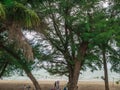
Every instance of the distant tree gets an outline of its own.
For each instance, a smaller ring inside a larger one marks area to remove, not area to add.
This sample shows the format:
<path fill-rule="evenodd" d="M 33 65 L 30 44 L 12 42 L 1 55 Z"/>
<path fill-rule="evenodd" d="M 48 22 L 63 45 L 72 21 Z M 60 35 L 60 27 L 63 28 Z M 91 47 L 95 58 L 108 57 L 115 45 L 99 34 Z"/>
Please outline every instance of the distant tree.
<path fill-rule="evenodd" d="M 114 23 L 111 25 L 115 27 L 113 28 L 116 28 L 116 30 L 114 38 L 114 44 L 112 45 L 116 46 L 113 48 L 115 48 L 117 52 L 116 54 L 114 49 L 113 51 L 115 52 L 111 54 L 114 54 L 112 55 L 111 56 L 111 66 L 112 64 L 111 70 L 116 72 L 119 73 L 120 73 L 120 21 L 119 23 L 120 17 L 120 1 L 119 0 L 115 0 L 114 3 L 115 4 L 112 4 L 110 9 L 112 13 L 111 14 L 112 17 L 115 17 L 114 21 L 115 19 L 117 22 L 118 23 Z"/>
<path fill-rule="evenodd" d="M 108 63 L 112 62 L 116 63 L 117 60 L 117 64 L 118 63 L 120 62 L 119 59 L 118 55 L 119 55 L 116 49 L 115 48 L 117 47 L 115 43 L 118 42 L 116 43 L 120 42 L 115 39 L 118 34 L 116 33 L 119 33 L 119 29 L 120 29 L 118 21 L 119 17 L 119 15 L 120 13 L 119 13 L 117 8 L 118 8 L 119 3 L 118 1 L 116 5 L 116 1 L 112 2 L 113 1 L 109 2 L 111 1 L 107 2 L 106 3 L 110 4 L 104 9 L 103 14 L 104 15 L 100 14 L 102 15 L 98 15 L 104 18 L 98 21 L 100 22 L 96 22 L 96 23 L 98 26 L 98 28 L 96 28 L 101 30 L 101 33 L 97 34 L 99 35 L 96 35 L 93 46 L 95 45 L 95 47 L 97 47 L 97 51 L 100 51 L 98 52 L 93 52 L 98 55 L 100 59 L 102 58 L 102 60 L 97 60 L 99 61 L 97 62 L 101 61 L 100 62 L 102 61 L 104 70 L 104 74 L 105 86 L 105 90 L 109 90 L 109 83 L 108 78 L 107 63 L 110 62 Z M 116 60 L 112 58 L 110 57 L 117 57 Z M 112 66 L 115 64 L 111 63 Z M 118 7 L 115 9 L 116 8 L 112 8 L 114 7 Z M 115 66 L 114 69 L 116 68 Z M 98 47 L 96 46 L 98 45 Z"/>

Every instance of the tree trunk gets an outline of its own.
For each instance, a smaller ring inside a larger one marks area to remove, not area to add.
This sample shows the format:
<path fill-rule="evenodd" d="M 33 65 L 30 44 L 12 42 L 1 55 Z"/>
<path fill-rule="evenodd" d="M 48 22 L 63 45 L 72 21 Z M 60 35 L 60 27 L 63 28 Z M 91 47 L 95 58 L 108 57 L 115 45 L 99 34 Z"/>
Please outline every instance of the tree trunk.
<path fill-rule="evenodd" d="M 32 73 L 27 71 L 26 69 L 25 72 L 29 78 L 30 78 L 36 89 L 37 90 L 41 90 L 40 86 L 39 85 L 39 84 L 35 78 L 32 74 Z"/>
<path fill-rule="evenodd" d="M 104 68 L 104 75 L 105 79 L 104 77 L 105 86 L 105 90 L 109 90 L 109 86 L 108 75 L 107 63 L 105 54 L 105 50 L 102 51 L 103 56 L 103 60 Z"/>
<path fill-rule="evenodd" d="M 8 38 L 11 39 L 10 41 L 11 44 L 11 40 L 12 40 L 15 45 L 14 48 L 15 46 L 16 50 L 22 49 L 23 56 L 24 55 L 27 59 L 28 61 L 33 60 L 34 60 L 34 58 L 32 48 L 29 44 L 27 40 L 23 34 L 21 30 L 22 30 L 21 27 L 20 25 L 19 27 L 19 25 L 15 23 L 11 23 L 8 27 L 9 31 L 8 29 Z"/>
<path fill-rule="evenodd" d="M 79 50 L 80 58 L 79 56 L 76 58 L 74 58 L 74 65 L 73 72 L 70 73 L 70 70 L 69 73 L 69 74 L 73 74 L 68 76 L 72 76 L 73 77 L 69 78 L 69 81 L 68 90 L 78 90 L 78 86 L 77 85 L 79 77 L 80 72 L 82 65 L 83 60 L 84 61 L 85 54 L 87 49 L 88 43 L 87 42 L 83 42 L 82 44 L 81 42 L 80 48 L 80 52 Z"/>
<path fill-rule="evenodd" d="M 6 64 L 4 64 L 2 69 L 0 73 L 0 79 L 2 77 L 6 68 L 8 64 L 8 60 L 7 62 L 4 63 Z"/>
<path fill-rule="evenodd" d="M 73 75 L 71 76 L 73 76 L 70 80 L 69 86 L 70 85 L 68 89 L 69 90 L 78 90 L 78 86 L 77 85 L 79 77 L 79 74 L 81 66 L 81 62 L 77 60 L 76 60 L 74 68 L 74 72 L 72 73 Z"/>

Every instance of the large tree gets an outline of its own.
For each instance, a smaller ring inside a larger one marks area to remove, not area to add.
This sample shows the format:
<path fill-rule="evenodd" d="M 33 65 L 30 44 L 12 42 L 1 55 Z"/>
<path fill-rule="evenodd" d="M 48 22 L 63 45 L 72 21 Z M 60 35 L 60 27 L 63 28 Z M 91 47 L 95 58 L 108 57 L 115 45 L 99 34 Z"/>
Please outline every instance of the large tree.
<path fill-rule="evenodd" d="M 52 1 L 48 0 L 44 0 L 46 1 L 43 1 L 39 8 L 40 12 L 40 16 L 44 17 L 44 20 L 47 24 L 47 28 L 43 31 L 39 31 L 44 34 L 44 35 L 49 41 L 54 48 L 54 50 L 58 50 L 57 52 L 58 54 L 63 56 L 65 58 L 62 60 L 63 59 L 55 61 L 55 58 L 53 62 L 55 62 L 58 64 L 52 64 L 58 68 L 53 68 L 53 66 L 50 66 L 54 69 L 52 70 L 59 70 L 59 73 L 64 73 L 64 69 L 65 67 L 66 68 L 65 71 L 68 72 L 69 82 L 68 89 L 71 90 L 76 90 L 77 88 L 77 84 L 79 76 L 80 71 L 85 61 L 85 58 L 91 46 L 93 46 L 92 47 L 101 43 L 101 41 L 105 39 L 106 42 L 108 38 L 103 38 L 107 36 L 101 33 L 109 33 L 111 26 L 108 26 L 111 24 L 107 24 L 111 18 L 107 18 L 111 12 L 109 12 L 103 7 L 105 6 L 101 4 L 105 2 L 100 1 L 102 0 L 86 1 L 66 0 L 56 0 Z M 102 36 L 102 40 L 100 37 L 99 39 L 101 40 L 96 39 L 97 36 Z M 115 23 L 117 23 L 117 21 L 112 21 Z M 64 67 L 63 68 L 63 63 L 64 65 Z M 59 65 L 60 67 L 60 68 L 58 67 Z M 114 27 L 113 30 L 114 32 Z M 95 42 L 97 43 L 92 43 Z"/>

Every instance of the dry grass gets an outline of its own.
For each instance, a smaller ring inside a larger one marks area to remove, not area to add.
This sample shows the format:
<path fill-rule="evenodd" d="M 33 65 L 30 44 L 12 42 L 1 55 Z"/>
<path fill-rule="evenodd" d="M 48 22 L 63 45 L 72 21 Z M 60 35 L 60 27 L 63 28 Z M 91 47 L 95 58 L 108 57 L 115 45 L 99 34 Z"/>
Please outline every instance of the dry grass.
<path fill-rule="evenodd" d="M 31 89 L 29 90 L 34 90 L 34 88 L 31 82 L 29 81 L 23 81 L 19 80 L 21 81 L 9 80 L 0 80 L 0 90 L 27 90 L 29 89 L 24 89 L 24 85 L 28 86 L 29 84 L 31 87 Z M 97 82 L 93 81 L 95 82 L 91 81 L 86 82 L 88 81 L 80 81 L 78 85 L 79 86 L 79 90 L 104 90 L 104 82 L 100 82 L 96 81 Z M 46 81 L 39 81 L 39 82 L 41 86 L 42 90 L 50 90 L 50 88 L 52 88 L 54 84 L 54 81 L 50 81 L 46 80 L 48 81 L 44 80 Z M 120 90 L 120 84 L 116 85 L 118 84 L 114 84 L 114 86 L 111 82 L 110 85 L 110 90 Z M 63 90 L 64 85 L 65 87 L 66 81 L 60 81 L 60 85 L 62 90 Z"/>

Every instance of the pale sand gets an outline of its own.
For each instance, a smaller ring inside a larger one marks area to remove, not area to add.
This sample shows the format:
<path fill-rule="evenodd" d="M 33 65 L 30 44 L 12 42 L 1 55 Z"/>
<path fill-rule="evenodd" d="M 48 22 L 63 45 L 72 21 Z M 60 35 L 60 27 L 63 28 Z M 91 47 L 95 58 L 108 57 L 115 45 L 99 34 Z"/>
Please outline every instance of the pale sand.
<path fill-rule="evenodd" d="M 0 80 L 0 90 L 27 90 L 29 89 L 24 89 L 24 85 L 27 85 L 25 86 L 30 85 L 31 87 L 31 89 L 29 90 L 34 90 L 33 87 L 32 82 L 28 80 L 24 81 L 26 80 L 18 80 L 20 81 L 16 80 Z M 78 85 L 79 89 L 80 90 L 104 90 L 104 82 L 100 81 L 79 81 Z M 39 80 L 39 83 L 42 89 L 43 90 L 50 90 L 50 87 L 51 89 L 54 85 L 54 82 L 56 81 L 43 80 L 45 81 L 42 80 Z M 110 86 L 110 90 L 120 90 L 120 84 L 113 84 L 111 81 Z M 61 90 L 63 90 L 63 88 L 66 84 L 68 82 L 64 81 L 60 81 Z"/>

